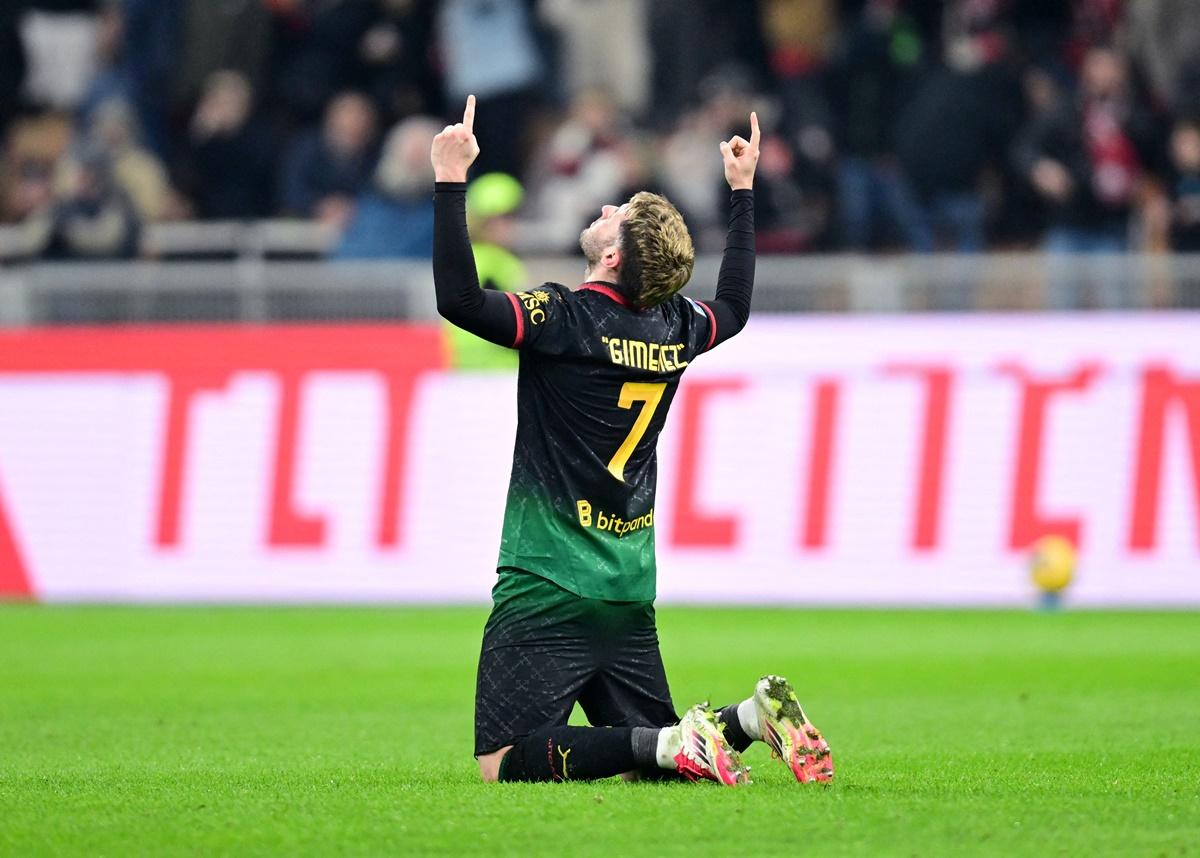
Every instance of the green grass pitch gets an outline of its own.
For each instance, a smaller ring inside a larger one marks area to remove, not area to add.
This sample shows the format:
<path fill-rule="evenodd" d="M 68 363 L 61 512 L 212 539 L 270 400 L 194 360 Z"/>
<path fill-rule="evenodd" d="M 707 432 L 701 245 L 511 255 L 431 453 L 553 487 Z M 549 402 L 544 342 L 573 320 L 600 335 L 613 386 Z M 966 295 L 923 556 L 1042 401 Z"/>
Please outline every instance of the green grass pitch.
<path fill-rule="evenodd" d="M 485 611 L 480 609 L 0 607 L 0 855 L 530 854 L 953 855 L 1200 855 L 1200 616 L 1193 613 L 1095 613 L 807 611 L 659 608 L 660 636 L 677 706 L 707 698 L 719 704 L 743 698 L 764 671 L 788 674 L 834 749 L 838 775 L 833 786 L 797 785 L 761 744 L 746 754 L 756 782 L 742 791 L 701 784 L 580 783 L 484 786 L 471 756 L 473 671 Z"/>

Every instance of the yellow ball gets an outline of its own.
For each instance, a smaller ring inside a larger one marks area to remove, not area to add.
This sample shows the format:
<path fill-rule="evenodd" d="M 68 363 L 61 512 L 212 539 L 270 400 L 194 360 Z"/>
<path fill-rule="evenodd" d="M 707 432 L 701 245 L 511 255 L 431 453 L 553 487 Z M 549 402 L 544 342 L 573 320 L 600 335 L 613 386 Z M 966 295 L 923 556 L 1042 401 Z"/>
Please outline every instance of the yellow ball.
<path fill-rule="evenodd" d="M 1076 550 L 1068 539 L 1057 535 L 1050 535 L 1041 538 L 1035 543 L 1031 561 L 1031 576 L 1034 583 L 1042 591 L 1056 593 L 1065 589 L 1072 582 L 1077 562 Z"/>

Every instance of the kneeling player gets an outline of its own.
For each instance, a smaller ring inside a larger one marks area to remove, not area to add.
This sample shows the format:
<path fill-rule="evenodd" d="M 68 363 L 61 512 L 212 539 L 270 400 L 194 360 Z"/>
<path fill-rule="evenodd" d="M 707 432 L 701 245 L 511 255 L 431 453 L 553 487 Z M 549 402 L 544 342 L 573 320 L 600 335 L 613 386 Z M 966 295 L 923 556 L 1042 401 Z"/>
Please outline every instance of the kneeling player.
<path fill-rule="evenodd" d="M 620 206 L 606 206 L 579 239 L 588 264 L 584 283 L 574 291 L 552 282 L 518 296 L 480 290 L 465 220 L 466 172 L 479 152 L 473 132 L 474 98 L 470 97 L 462 123 L 449 126 L 434 139 L 431 155 L 436 179 L 434 273 L 439 312 L 453 323 L 494 343 L 520 349 L 517 438 L 491 615 L 485 630 L 477 680 L 475 752 L 484 780 L 534 781 L 596 778 L 636 772 L 650 777 L 665 770 L 733 785 L 749 781 L 738 753 L 756 739 L 766 741 L 801 781 L 830 779 L 833 770 L 828 748 L 805 716 L 790 685 L 782 677 L 766 676 L 747 700 L 716 711 L 701 703 L 679 719 L 674 710 L 658 646 L 653 603 L 655 591 L 654 518 L 657 440 L 683 371 L 692 360 L 740 331 L 749 316 L 754 270 L 753 178 L 759 151 L 758 118 L 752 114 L 750 140 L 736 136 L 720 146 L 732 195 L 728 238 L 714 301 L 697 302 L 677 294 L 693 273 L 694 247 L 681 215 L 664 197 L 642 192 Z M 576 701 L 595 727 L 566 726 Z"/>

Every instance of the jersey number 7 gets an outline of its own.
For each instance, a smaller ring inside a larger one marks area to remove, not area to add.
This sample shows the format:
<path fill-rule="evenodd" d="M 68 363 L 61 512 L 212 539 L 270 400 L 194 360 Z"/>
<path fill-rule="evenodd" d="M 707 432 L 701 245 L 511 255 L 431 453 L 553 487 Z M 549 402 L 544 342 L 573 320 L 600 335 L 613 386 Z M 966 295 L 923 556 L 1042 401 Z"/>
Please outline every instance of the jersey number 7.
<path fill-rule="evenodd" d="M 627 437 L 608 464 L 609 473 L 624 483 L 624 469 L 637 445 L 643 437 L 661 400 L 667 383 L 641 383 L 627 382 L 622 386 L 617 406 L 623 409 L 631 409 L 634 402 L 642 402 L 643 406 L 634 423 Z"/>

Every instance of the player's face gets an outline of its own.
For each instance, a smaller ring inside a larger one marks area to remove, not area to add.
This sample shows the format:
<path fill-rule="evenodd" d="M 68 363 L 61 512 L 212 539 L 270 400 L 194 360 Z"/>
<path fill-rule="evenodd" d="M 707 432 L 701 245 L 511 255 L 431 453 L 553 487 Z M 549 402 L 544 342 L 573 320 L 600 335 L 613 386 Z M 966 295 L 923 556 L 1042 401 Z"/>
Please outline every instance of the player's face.
<path fill-rule="evenodd" d="M 599 261 L 608 250 L 618 244 L 621 224 L 627 219 L 629 203 L 620 206 L 606 205 L 602 207 L 600 214 L 580 235 L 580 245 L 588 261 L 593 264 Z"/>

